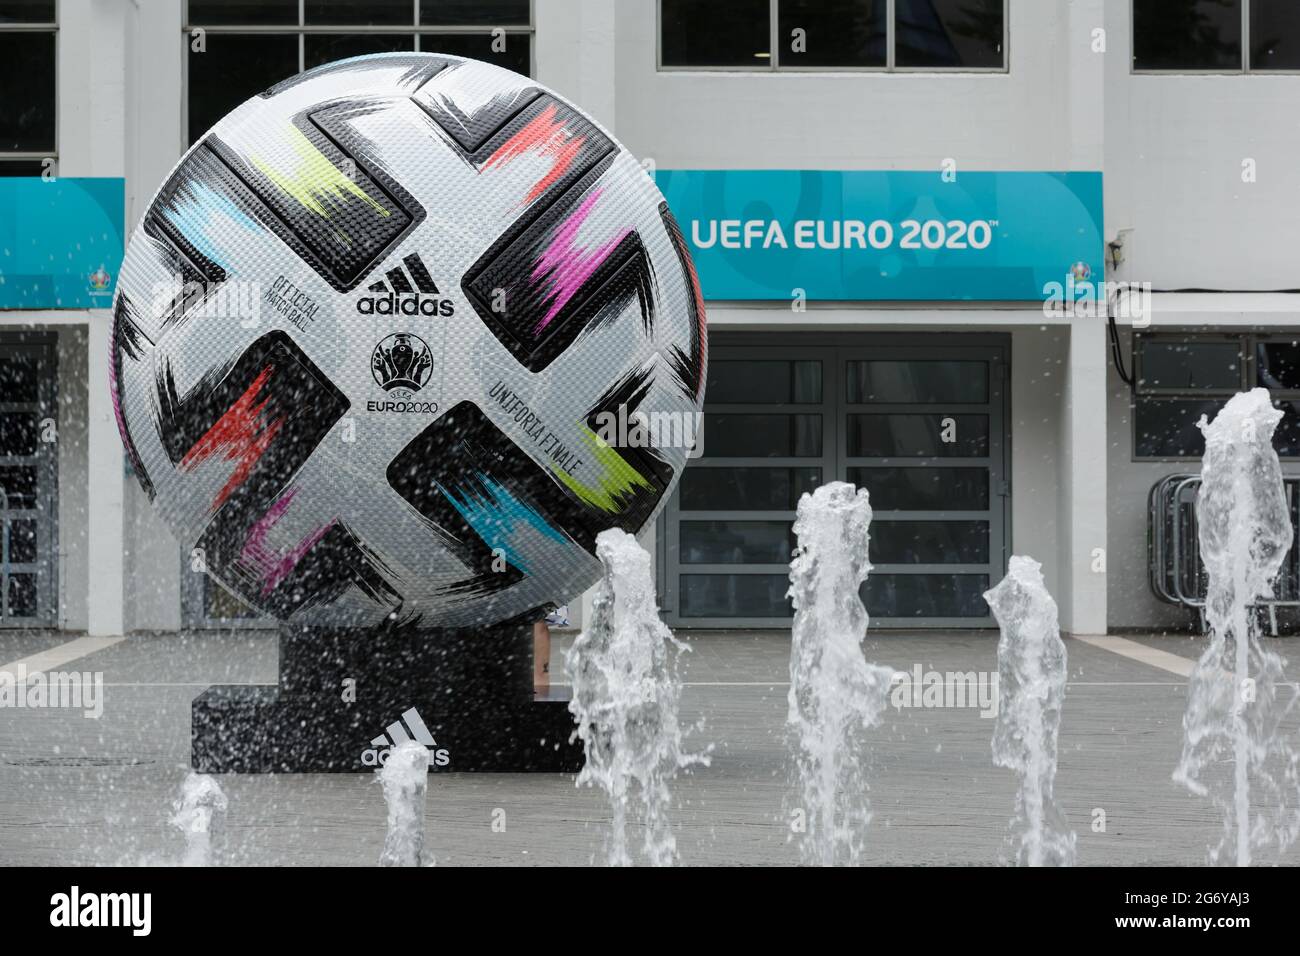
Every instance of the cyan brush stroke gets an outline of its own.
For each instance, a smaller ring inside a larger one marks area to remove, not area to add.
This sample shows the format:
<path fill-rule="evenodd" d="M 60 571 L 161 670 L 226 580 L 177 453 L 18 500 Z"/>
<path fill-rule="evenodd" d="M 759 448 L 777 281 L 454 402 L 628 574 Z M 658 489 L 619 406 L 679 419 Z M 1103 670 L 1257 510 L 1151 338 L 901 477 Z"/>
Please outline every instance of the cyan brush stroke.
<path fill-rule="evenodd" d="M 201 254 L 224 270 L 231 271 L 225 251 L 233 245 L 229 240 L 238 238 L 228 227 L 231 223 L 246 235 L 261 231 L 262 226 L 241 209 L 233 200 L 202 182 L 190 182 L 181 187 L 172 203 L 162 208 L 163 215 Z M 224 243 L 218 237 L 227 237 Z"/>
<path fill-rule="evenodd" d="M 520 526 L 531 527 L 545 537 L 564 544 L 569 540 L 533 509 L 513 496 L 509 490 L 488 475 L 478 472 L 476 483 L 483 489 L 482 494 L 472 488 L 462 487 L 463 499 L 440 484 L 439 489 L 456 510 L 490 548 L 500 549 L 510 564 L 526 574 L 531 573 L 512 543 Z"/>

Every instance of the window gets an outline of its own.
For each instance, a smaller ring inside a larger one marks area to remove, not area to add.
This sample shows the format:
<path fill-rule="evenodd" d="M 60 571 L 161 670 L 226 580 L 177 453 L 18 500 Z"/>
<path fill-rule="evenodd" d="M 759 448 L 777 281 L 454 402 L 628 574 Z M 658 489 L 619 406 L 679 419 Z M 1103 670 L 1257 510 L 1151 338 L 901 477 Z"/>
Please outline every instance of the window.
<path fill-rule="evenodd" d="M 1294 0 L 1133 0 L 1133 69 L 1138 72 L 1243 72 L 1300 71 L 1300 4 Z"/>
<path fill-rule="evenodd" d="M 1274 446 L 1281 457 L 1300 458 L 1300 336 L 1272 334 L 1199 336 L 1162 334 L 1136 336 L 1133 396 L 1134 452 L 1136 458 L 1176 459 L 1201 457 L 1205 445 L 1197 423 L 1202 413 L 1212 419 L 1231 395 L 1255 387 L 1267 388 L 1283 416 L 1274 435 Z"/>
<path fill-rule="evenodd" d="M 52 172 L 56 155 L 56 21 L 55 0 L 0 0 L 0 176 L 40 176 L 48 169 Z"/>
<path fill-rule="evenodd" d="M 660 0 L 660 62 L 663 69 L 819 70 L 914 70 L 1005 71 L 1006 65 L 1007 0 L 706 0 Z"/>
<path fill-rule="evenodd" d="M 532 73 L 532 11 L 528 0 L 337 0 L 189 0 L 184 36 L 187 65 L 187 138 L 192 143 L 241 102 L 294 74 L 339 59 L 373 53 L 409 51 L 438 52 L 484 60 L 527 75 Z"/>

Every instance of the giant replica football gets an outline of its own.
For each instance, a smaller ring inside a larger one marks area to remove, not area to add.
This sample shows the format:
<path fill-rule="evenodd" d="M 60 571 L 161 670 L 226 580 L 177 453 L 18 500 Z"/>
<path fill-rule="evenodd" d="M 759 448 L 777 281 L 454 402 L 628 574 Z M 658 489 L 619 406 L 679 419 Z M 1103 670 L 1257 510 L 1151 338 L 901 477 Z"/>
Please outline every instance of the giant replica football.
<path fill-rule="evenodd" d="M 657 515 L 684 464 L 706 372 L 705 314 L 685 241 L 656 187 L 633 156 L 575 107 L 524 77 L 480 62 L 437 55 L 391 54 L 341 61 L 290 79 L 239 106 L 189 150 L 150 204 L 129 245 L 115 300 L 111 389 L 133 470 L 169 528 L 219 582 L 255 609 L 301 624 L 461 626 L 528 620 L 546 605 L 571 598 L 598 579 L 593 539 L 605 527 L 638 531 Z"/>

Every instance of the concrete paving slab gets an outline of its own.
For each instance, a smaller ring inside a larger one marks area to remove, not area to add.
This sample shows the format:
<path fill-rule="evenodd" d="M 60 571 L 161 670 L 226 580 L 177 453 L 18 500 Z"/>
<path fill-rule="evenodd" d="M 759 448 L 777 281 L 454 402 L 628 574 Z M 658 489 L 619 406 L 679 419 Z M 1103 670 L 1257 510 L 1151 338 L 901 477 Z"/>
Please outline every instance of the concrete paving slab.
<path fill-rule="evenodd" d="M 266 631 L 196 635 L 139 635 L 64 666 L 104 674 L 104 711 L 97 721 L 72 710 L 0 710 L 0 864 L 126 864 L 179 861 L 184 841 L 167 823 L 173 797 L 189 766 L 189 702 L 211 683 L 272 683 L 276 673 L 276 635 Z M 1210 806 L 1175 785 L 1169 777 L 1179 754 L 1186 681 L 1170 672 L 1076 640 L 1067 640 L 1069 671 L 1057 783 L 1058 798 L 1078 836 L 1081 865 L 1193 864 L 1201 862 L 1220 825 Z M 683 864 L 767 865 L 798 861 L 787 827 L 792 768 L 784 725 L 788 684 L 788 632 L 678 632 L 692 650 L 683 659 L 682 720 L 694 726 L 692 746 L 714 745 L 712 765 L 683 774 L 675 784 L 673 820 Z M 866 840 L 868 863 L 902 865 L 995 865 L 1003 851 L 1015 784 L 1013 774 L 991 766 L 992 719 L 975 707 L 893 707 L 871 737 L 868 758 L 875 816 Z M 583 865 L 601 861 L 608 811 L 601 793 L 575 788 L 572 775 L 450 774 L 431 777 L 427 812 L 428 842 L 441 864 Z M 383 847 L 384 807 L 379 787 L 369 774 L 224 776 L 219 780 L 231 803 L 217 861 L 231 864 L 372 865 Z M 996 635 L 955 632 L 871 633 L 867 657 L 902 671 L 995 672 Z M 4 635 L 9 660 L 59 645 L 69 636 Z M 1153 636 L 1140 641 L 1193 660 L 1204 641 Z M 572 635 L 559 634 L 553 643 L 552 673 L 559 677 Z M 1100 810 L 1106 815 L 1104 832 L 1090 825 Z M 492 828 L 504 811 L 505 832 Z"/>

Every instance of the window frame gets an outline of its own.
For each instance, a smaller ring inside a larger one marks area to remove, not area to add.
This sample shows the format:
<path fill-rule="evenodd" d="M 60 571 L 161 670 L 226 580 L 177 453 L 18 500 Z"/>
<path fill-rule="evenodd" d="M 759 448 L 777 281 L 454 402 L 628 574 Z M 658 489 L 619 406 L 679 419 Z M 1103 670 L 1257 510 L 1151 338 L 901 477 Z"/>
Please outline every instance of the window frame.
<path fill-rule="evenodd" d="M 1241 76 L 1245 75 L 1270 76 L 1300 75 L 1300 69 L 1254 69 L 1251 64 L 1250 23 L 1251 5 L 1255 0 L 1241 0 L 1241 39 L 1240 62 L 1237 68 L 1175 69 L 1139 69 L 1135 62 L 1136 4 L 1139 0 L 1129 0 L 1129 66 L 1131 75 L 1156 76 Z"/>
<path fill-rule="evenodd" d="M 1300 342 L 1300 328 L 1295 333 L 1279 330 L 1228 332 L 1163 331 L 1154 333 L 1134 331 L 1132 341 L 1132 382 L 1130 394 L 1131 461 L 1145 463 L 1184 463 L 1197 460 L 1197 455 L 1167 456 L 1140 455 L 1138 448 L 1137 408 L 1139 398 L 1159 399 L 1211 400 L 1221 398 L 1225 401 L 1233 395 L 1257 387 L 1257 345 L 1271 341 Z M 1240 365 L 1240 379 L 1237 388 L 1215 388 L 1195 389 L 1172 387 L 1142 387 L 1143 351 L 1147 342 L 1188 344 L 1203 342 L 1235 342 L 1239 345 Z M 1273 402 L 1300 402 L 1300 388 L 1294 389 L 1267 389 Z M 1300 455 L 1278 455 L 1282 462 L 1300 462 Z"/>
<path fill-rule="evenodd" d="M 190 84 L 189 65 L 189 47 L 193 29 L 202 29 L 209 35 L 277 35 L 297 37 L 298 75 L 305 71 L 305 37 L 310 34 L 332 35 L 345 34 L 414 36 L 413 52 L 421 52 L 420 42 L 422 35 L 457 35 L 478 36 L 488 34 L 499 26 L 507 36 L 526 36 L 530 38 L 528 67 L 530 79 L 536 71 L 536 0 L 528 0 L 528 21 L 526 25 L 443 25 L 420 23 L 421 0 L 409 0 L 413 17 L 410 24 L 374 25 L 305 23 L 306 0 L 298 0 L 298 23 L 251 25 L 230 24 L 210 25 L 192 21 L 190 14 L 190 0 L 185 0 L 181 27 L 182 49 L 181 143 L 183 154 L 193 146 L 188 137 Z"/>
<path fill-rule="evenodd" d="M 1010 36 L 1010 0 L 1002 0 L 1003 14 L 1003 32 L 1002 43 L 1003 63 L 1001 67 L 908 67 L 896 65 L 896 0 L 886 0 L 886 62 L 884 66 L 781 66 L 779 50 L 780 43 L 779 6 L 780 0 L 769 0 L 768 12 L 769 34 L 769 56 L 766 67 L 746 65 L 666 65 L 663 60 L 663 0 L 656 0 L 656 14 L 655 35 L 657 71 L 665 73 L 746 73 L 758 75 L 803 74 L 892 74 L 957 75 L 970 74 L 987 75 L 1010 74 L 1009 40 Z"/>
<path fill-rule="evenodd" d="M 54 114 L 54 136 L 51 151 L 14 151 L 0 150 L 0 168 L 7 162 L 35 162 L 40 163 L 47 159 L 52 160 L 52 175 L 58 176 L 59 158 L 59 143 L 60 85 L 59 54 L 60 46 L 59 23 L 62 11 L 62 0 L 54 0 L 54 21 L 37 23 L 0 23 L 0 33 L 47 33 L 53 35 L 54 45 L 54 70 L 53 74 Z"/>

